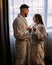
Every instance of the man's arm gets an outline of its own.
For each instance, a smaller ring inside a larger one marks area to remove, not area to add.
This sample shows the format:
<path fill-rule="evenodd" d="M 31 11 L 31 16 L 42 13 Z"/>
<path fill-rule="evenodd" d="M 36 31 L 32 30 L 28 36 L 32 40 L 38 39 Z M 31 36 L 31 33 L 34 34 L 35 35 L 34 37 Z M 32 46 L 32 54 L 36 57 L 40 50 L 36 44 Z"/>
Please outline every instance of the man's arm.
<path fill-rule="evenodd" d="M 24 29 L 26 30 L 22 30 L 20 21 L 19 20 L 15 20 L 13 24 L 14 35 L 16 39 L 22 39 L 20 40 L 27 39 L 29 38 L 29 34 L 28 30 Z"/>

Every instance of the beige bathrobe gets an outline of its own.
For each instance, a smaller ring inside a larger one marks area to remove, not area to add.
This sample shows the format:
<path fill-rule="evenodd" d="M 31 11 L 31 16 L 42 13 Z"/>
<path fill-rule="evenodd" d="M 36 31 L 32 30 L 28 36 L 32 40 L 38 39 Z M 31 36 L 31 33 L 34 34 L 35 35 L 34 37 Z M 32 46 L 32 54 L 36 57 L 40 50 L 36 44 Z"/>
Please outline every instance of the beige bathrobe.
<path fill-rule="evenodd" d="M 39 25 L 35 27 L 37 28 L 36 31 L 32 31 L 31 34 L 31 61 L 34 65 L 38 64 L 36 65 L 45 65 L 44 60 L 44 43 L 46 39 L 46 31 L 44 25 L 40 24 L 37 24 Z"/>
<path fill-rule="evenodd" d="M 28 30 L 26 30 L 28 26 L 27 23 L 26 19 L 20 15 L 18 15 L 18 17 L 14 20 L 13 24 L 14 36 L 16 40 L 16 45 L 15 43 L 16 49 L 16 60 L 15 65 L 25 65 L 25 62 L 30 58 L 27 58 L 27 56 L 30 57 L 28 56 L 29 52 L 30 51 L 28 51 L 30 46 L 29 39 L 29 34 Z"/>

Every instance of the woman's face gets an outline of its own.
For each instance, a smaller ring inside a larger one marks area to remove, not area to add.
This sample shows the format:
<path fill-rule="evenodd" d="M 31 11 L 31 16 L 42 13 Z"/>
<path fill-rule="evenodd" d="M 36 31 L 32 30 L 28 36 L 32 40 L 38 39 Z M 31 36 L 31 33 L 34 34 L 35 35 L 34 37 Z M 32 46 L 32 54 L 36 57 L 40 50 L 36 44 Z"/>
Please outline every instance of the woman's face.
<path fill-rule="evenodd" d="M 39 23 L 38 18 L 34 17 L 33 18 L 34 23 L 38 24 Z"/>
<path fill-rule="evenodd" d="M 33 21 L 36 22 L 36 18 L 34 17 L 33 16 Z"/>

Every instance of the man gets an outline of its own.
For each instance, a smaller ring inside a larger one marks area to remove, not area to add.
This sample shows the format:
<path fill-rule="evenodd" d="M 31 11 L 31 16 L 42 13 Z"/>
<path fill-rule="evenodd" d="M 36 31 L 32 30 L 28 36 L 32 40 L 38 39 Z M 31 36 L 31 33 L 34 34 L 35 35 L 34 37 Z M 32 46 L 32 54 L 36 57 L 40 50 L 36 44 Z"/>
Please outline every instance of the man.
<path fill-rule="evenodd" d="M 25 4 L 24 4 L 20 6 L 20 13 L 16 19 L 14 20 L 13 24 L 14 34 L 16 41 L 16 60 L 15 65 L 25 65 L 26 60 L 27 56 L 27 54 L 29 59 L 29 55 L 28 55 L 30 50 L 29 49 L 30 44 L 29 41 L 29 36 L 30 28 L 29 28 L 26 20 L 25 17 L 27 17 L 29 11 L 28 7 L 29 9 L 29 6 Z M 29 50 L 29 51 L 28 52 L 28 50 Z"/>

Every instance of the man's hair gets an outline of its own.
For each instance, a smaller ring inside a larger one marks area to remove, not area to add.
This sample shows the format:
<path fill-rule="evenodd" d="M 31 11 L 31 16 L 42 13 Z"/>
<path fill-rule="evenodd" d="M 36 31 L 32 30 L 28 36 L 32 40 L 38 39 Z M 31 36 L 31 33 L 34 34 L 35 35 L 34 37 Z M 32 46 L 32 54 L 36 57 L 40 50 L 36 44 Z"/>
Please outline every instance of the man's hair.
<path fill-rule="evenodd" d="M 29 8 L 29 6 L 25 4 L 23 4 L 20 6 L 20 10 L 25 8 Z"/>

